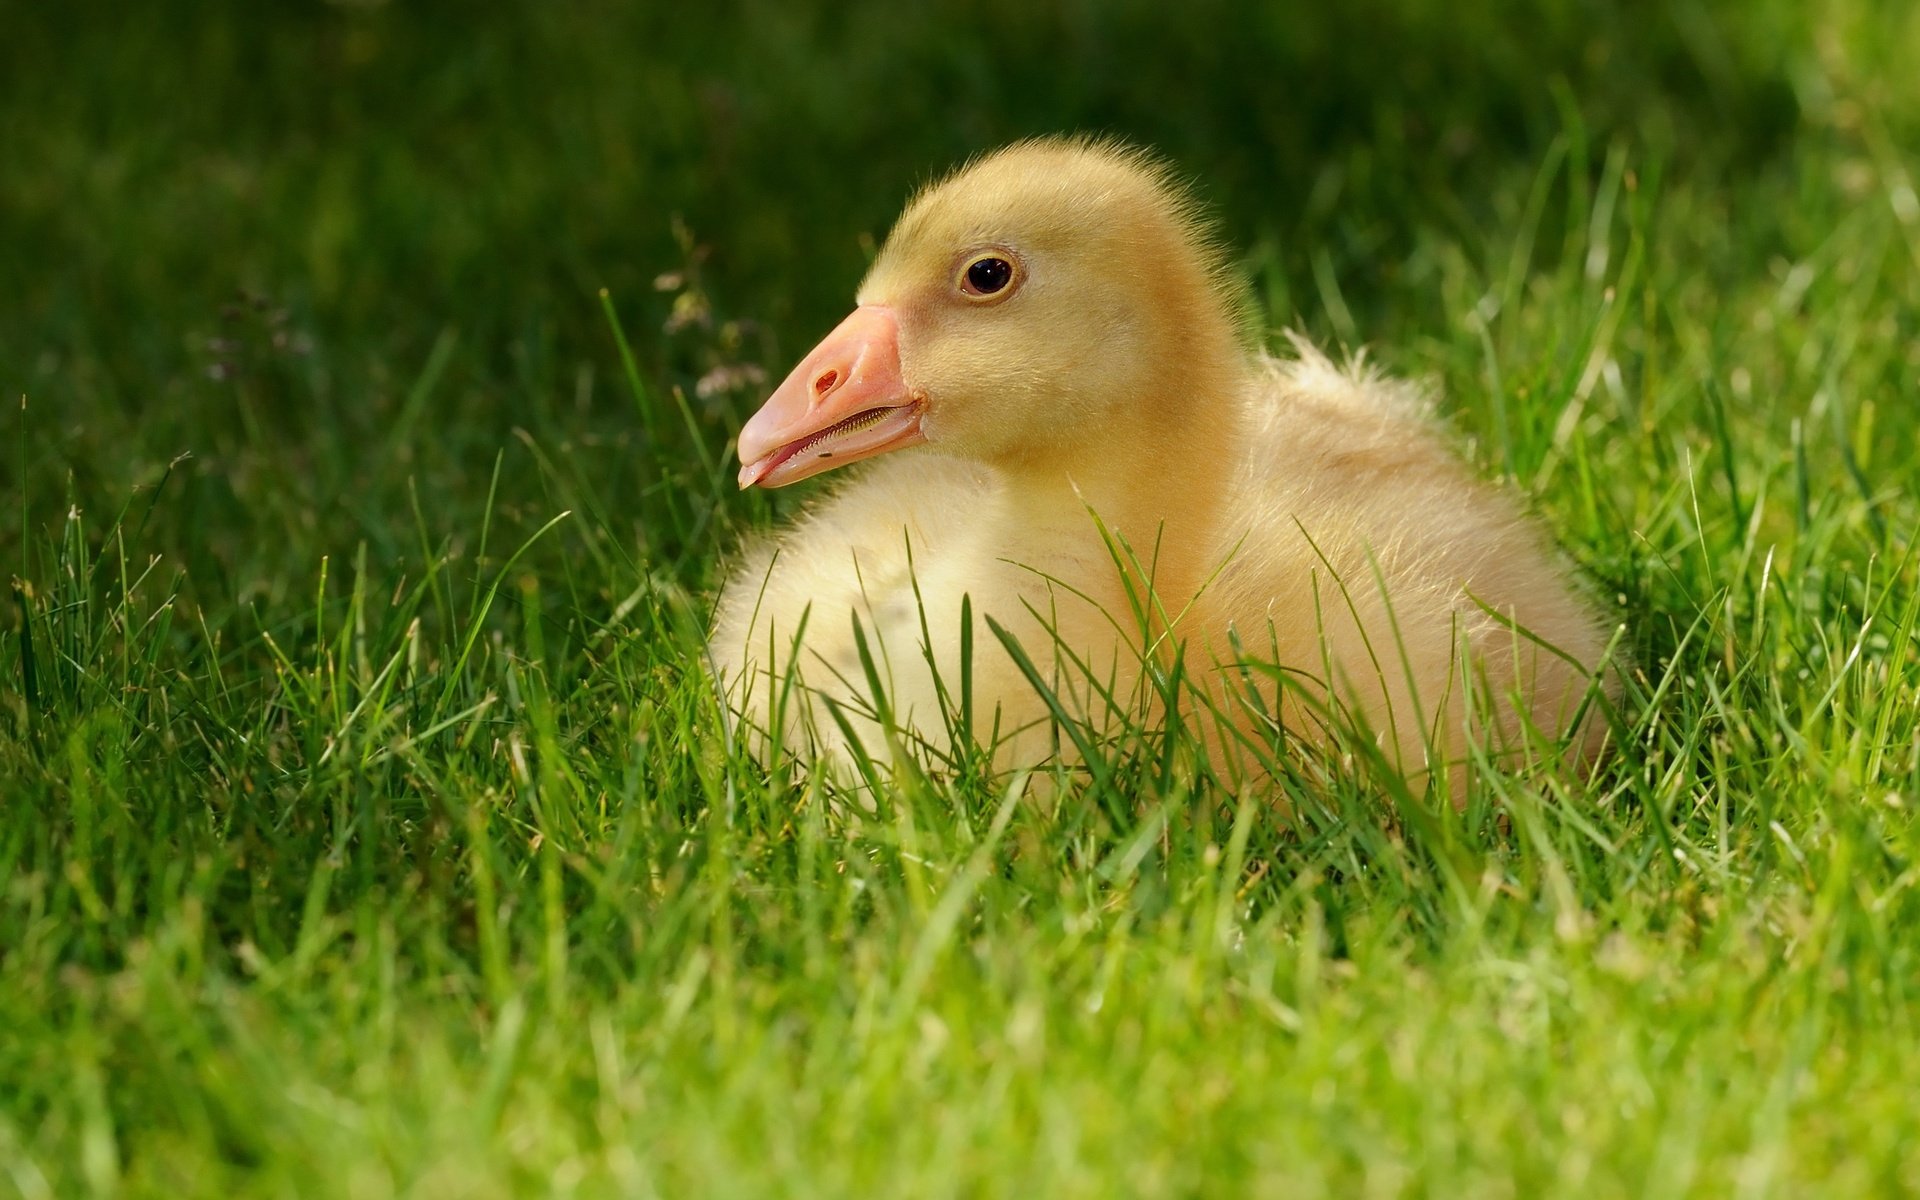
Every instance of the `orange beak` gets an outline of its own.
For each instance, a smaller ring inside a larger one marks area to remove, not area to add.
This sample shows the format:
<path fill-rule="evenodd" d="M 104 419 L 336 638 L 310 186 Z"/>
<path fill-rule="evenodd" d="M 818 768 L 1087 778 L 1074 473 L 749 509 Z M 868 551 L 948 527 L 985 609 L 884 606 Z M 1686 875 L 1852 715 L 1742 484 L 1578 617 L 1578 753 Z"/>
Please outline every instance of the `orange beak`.
<path fill-rule="evenodd" d="M 898 322 L 889 308 L 865 304 L 854 311 L 802 360 L 742 429 L 738 439 L 739 487 L 780 487 L 837 467 L 925 441 L 921 428 L 925 399 L 906 388 L 900 363 Z"/>

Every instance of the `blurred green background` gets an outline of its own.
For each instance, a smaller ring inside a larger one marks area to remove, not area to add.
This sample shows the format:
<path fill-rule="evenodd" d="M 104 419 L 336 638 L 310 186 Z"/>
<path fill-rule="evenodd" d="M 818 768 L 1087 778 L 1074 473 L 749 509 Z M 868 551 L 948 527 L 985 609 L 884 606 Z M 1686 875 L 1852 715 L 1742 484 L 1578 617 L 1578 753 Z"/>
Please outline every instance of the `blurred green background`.
<path fill-rule="evenodd" d="M 27 396 L 25 481 L 0 478 L 33 528 L 63 519 L 70 499 L 111 507 L 185 451 L 157 548 L 192 567 L 193 588 L 270 589 L 365 538 L 376 557 L 399 557 L 410 534 L 408 477 L 449 524 L 470 520 L 514 427 L 575 444 L 612 503 L 655 480 L 630 450 L 635 416 L 596 296 L 603 286 L 628 320 L 647 382 L 688 391 L 717 368 L 754 363 L 774 375 L 845 307 L 871 248 L 912 186 L 987 147 L 1048 130 L 1107 131 L 1160 148 L 1197 182 L 1258 277 L 1272 324 L 1382 347 L 1393 366 L 1430 370 L 1409 344 L 1457 332 L 1464 315 L 1435 282 L 1441 253 L 1503 255 L 1551 144 L 1574 130 L 1572 178 L 1597 178 L 1608 145 L 1631 145 L 1636 164 L 1696 180 L 1792 173 L 1806 140 L 1911 139 L 1920 105 L 1887 89 L 1916 38 L 1913 5 L 1762 0 L 1568 0 L 1526 5 L 1399 0 L 1350 4 L 1079 2 L 868 4 L 423 3 L 9 4 L 0 90 L 0 392 Z M 754 391 L 721 376 L 695 407 L 716 452 Z M 1570 205 L 1546 205 L 1535 262 L 1550 268 Z M 508 454 L 501 489 L 510 509 L 534 476 L 527 455 Z M 671 271 L 696 286 L 670 332 Z M 0 518 L 0 555 L 17 556 L 21 522 Z"/>

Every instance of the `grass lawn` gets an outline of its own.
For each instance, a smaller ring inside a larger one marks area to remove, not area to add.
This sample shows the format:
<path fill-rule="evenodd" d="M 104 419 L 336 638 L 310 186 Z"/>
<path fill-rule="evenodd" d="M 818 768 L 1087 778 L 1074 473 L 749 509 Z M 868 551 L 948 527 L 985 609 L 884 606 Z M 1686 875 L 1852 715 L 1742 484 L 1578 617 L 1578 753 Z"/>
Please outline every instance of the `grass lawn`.
<path fill-rule="evenodd" d="M 1920 75 L 1920 9 L 1903 0 L 1377 1 L 1350 6 L 1004 0 L 890 6 L 363 3 L 11 5 L 0 56 L 0 570 L 16 579 L 0 622 L 0 1195 L 1831 1196 L 1920 1192 Z M 1201 183 L 1278 331 L 1293 327 L 1435 385 L 1462 455 L 1528 498 L 1618 617 L 1635 669 L 1614 755 L 1582 788 L 1487 773 L 1459 814 L 1353 782 L 1328 784 L 1289 826 L 1142 753 L 1038 806 L 986 779 L 901 773 L 874 812 L 848 807 L 802 768 L 763 771 L 729 749 L 698 655 L 709 601 L 736 542 L 806 499 L 733 491 L 726 440 L 765 389 L 840 313 L 908 188 L 979 148 L 1059 129 L 1107 130 L 1159 146 Z"/>

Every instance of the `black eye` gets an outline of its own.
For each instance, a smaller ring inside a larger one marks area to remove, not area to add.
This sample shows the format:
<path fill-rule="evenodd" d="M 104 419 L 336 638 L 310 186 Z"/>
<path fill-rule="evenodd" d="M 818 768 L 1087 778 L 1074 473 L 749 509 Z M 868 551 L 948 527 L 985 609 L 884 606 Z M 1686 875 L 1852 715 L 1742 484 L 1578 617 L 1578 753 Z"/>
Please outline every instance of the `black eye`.
<path fill-rule="evenodd" d="M 1013 278 L 1013 266 L 1007 259 L 995 256 L 984 256 L 972 261 L 967 267 L 965 273 L 966 289 L 973 294 L 985 296 L 1001 292 Z"/>

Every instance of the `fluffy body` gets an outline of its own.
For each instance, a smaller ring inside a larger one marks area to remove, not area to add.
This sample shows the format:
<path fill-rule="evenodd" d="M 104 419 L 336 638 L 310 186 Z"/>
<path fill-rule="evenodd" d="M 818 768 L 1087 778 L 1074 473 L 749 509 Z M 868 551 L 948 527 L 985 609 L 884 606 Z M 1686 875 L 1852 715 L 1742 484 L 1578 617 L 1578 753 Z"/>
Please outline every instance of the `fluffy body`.
<path fill-rule="evenodd" d="M 966 168 L 913 200 L 860 290 L 860 301 L 899 312 L 901 372 L 927 404 L 924 445 L 864 463 L 788 528 L 748 550 L 721 594 L 709 652 L 729 706 L 753 737 L 844 758 L 847 728 L 877 757 L 887 745 L 876 715 L 942 749 L 961 697 L 962 598 L 972 606 L 972 729 L 1006 767 L 1036 763 L 1057 750 L 1047 702 L 984 624 L 988 616 L 1014 635 L 1069 711 L 1092 727 L 1158 718 L 1159 695 L 1142 676 L 1182 658 L 1209 751 L 1223 770 L 1244 776 L 1277 727 L 1314 742 L 1349 720 L 1377 739 L 1397 766 L 1415 776 L 1445 765 L 1457 784 L 1472 739 L 1497 748 L 1519 746 L 1523 727 L 1565 732 L 1590 695 L 1606 632 L 1537 527 L 1508 495 L 1475 480 L 1448 451 L 1411 390 L 1358 367 L 1339 368 L 1300 340 L 1285 360 L 1247 349 L 1241 296 L 1192 205 L 1159 165 L 1133 151 L 1099 143 L 1051 140 L 1012 147 Z M 948 301 L 953 265 L 981 245 L 1014 247 L 1026 272 L 1024 293 L 991 308 Z M 1604 727 L 1591 719 L 1569 740 L 1574 762 L 1596 754 Z M 854 626 L 861 628 L 885 698 L 877 704 Z"/>

